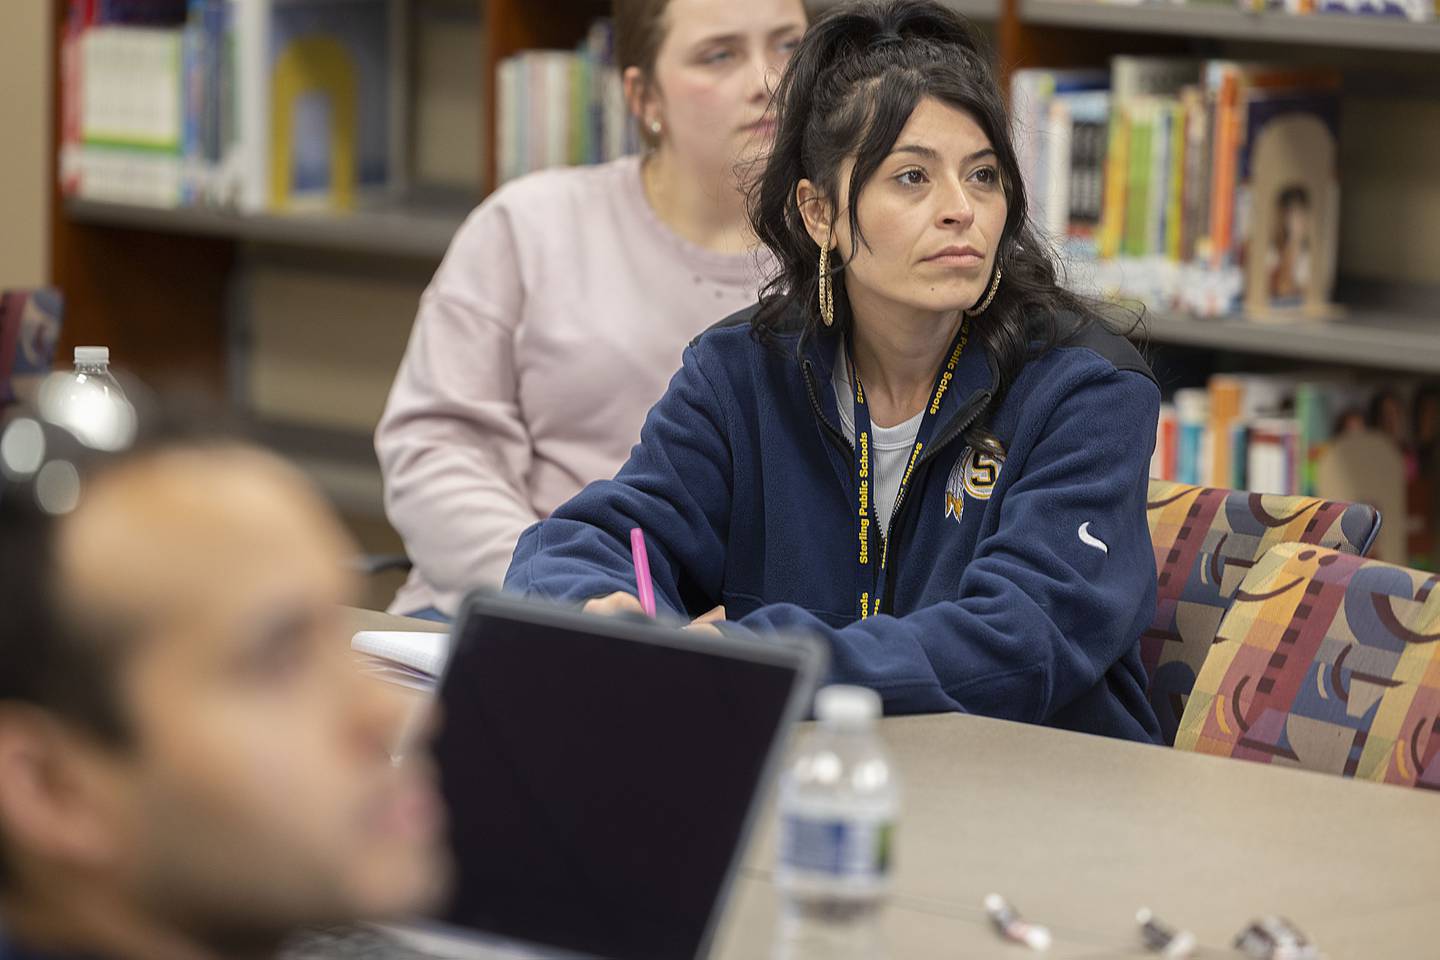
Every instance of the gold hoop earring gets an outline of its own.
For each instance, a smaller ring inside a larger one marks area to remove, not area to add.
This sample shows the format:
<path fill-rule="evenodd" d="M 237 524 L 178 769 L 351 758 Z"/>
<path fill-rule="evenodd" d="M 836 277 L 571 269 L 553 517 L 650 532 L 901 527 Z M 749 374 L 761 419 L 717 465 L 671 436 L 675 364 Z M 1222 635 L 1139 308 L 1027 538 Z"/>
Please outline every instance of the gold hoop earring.
<path fill-rule="evenodd" d="M 834 322 L 833 280 L 830 274 L 829 265 L 829 250 L 827 237 L 827 244 L 821 245 L 820 250 L 818 282 L 818 290 L 819 308 L 821 319 L 827 328 L 832 326 Z"/>
<path fill-rule="evenodd" d="M 976 307 L 964 310 L 965 316 L 974 317 L 980 315 L 990 306 L 997 292 L 1001 281 L 1002 273 L 1001 267 L 997 264 L 993 280 L 982 302 Z"/>

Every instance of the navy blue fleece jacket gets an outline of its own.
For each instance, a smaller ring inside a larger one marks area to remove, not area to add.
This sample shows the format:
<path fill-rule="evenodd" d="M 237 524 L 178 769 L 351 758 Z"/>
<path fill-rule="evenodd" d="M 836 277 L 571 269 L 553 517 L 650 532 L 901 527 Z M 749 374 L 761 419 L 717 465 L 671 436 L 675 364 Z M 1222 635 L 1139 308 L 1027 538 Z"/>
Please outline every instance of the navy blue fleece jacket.
<path fill-rule="evenodd" d="M 830 379 L 838 344 L 833 335 L 761 345 L 749 332 L 749 310 L 699 336 L 644 426 L 640 441 L 615 479 L 592 484 L 519 539 L 505 589 L 569 603 L 635 588 L 627 532 L 636 525 L 646 531 L 657 604 L 689 618 L 724 603 L 729 620 L 752 632 L 807 630 L 827 640 L 833 681 L 871 686 L 891 713 L 965 711 L 1144 741 L 1158 739 L 1158 724 L 1147 701 L 1137 637 L 1153 615 L 1157 579 L 1145 513 L 1147 478 L 1160 397 L 1148 368 L 1128 342 L 1096 325 L 1078 328 L 1063 343 L 1030 360 L 984 421 L 1004 446 L 1004 459 L 973 451 L 961 436 L 997 391 L 997 372 L 977 338 L 965 350 L 900 509 L 891 522 L 888 586 L 880 616 L 857 619 L 857 522 L 854 504 L 853 437 L 843 435 Z"/>

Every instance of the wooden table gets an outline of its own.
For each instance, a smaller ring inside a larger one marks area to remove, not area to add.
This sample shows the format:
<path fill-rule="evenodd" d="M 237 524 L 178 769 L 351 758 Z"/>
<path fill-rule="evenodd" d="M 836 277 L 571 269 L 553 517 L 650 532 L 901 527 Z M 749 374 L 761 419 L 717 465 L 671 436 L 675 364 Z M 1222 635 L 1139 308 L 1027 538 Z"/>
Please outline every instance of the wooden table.
<path fill-rule="evenodd" d="M 1162 919 L 1193 931 L 1203 946 L 1198 958 L 1238 956 L 1228 948 L 1236 932 L 1257 916 L 1275 912 L 1293 920 L 1331 959 L 1440 958 L 1440 795 L 972 716 L 954 714 L 884 719 L 882 727 L 905 793 L 897 841 L 895 893 L 885 921 L 894 960 L 1025 956 L 1030 952 L 996 937 L 979 904 L 989 891 L 1004 894 L 1027 918 L 1050 926 L 1056 940 L 1049 956 L 1099 958 L 1145 957 L 1134 924 L 1135 909 L 1147 905 Z M 748 853 L 714 952 L 722 960 L 761 960 L 769 956 L 777 908 L 772 882 L 774 817 L 767 816 Z M 365 628 L 444 629 L 436 625 L 366 613 Z"/>

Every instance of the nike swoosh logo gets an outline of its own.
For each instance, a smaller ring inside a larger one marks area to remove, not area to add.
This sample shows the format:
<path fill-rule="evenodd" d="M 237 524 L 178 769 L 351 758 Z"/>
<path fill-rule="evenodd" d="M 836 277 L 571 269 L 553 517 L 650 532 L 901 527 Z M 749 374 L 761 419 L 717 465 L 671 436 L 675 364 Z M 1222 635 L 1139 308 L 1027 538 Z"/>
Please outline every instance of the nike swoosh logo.
<path fill-rule="evenodd" d="M 1078 529 L 1077 534 L 1081 542 L 1102 552 L 1108 554 L 1108 546 L 1101 540 L 1093 535 L 1089 532 L 1090 522 L 1081 523 Z"/>

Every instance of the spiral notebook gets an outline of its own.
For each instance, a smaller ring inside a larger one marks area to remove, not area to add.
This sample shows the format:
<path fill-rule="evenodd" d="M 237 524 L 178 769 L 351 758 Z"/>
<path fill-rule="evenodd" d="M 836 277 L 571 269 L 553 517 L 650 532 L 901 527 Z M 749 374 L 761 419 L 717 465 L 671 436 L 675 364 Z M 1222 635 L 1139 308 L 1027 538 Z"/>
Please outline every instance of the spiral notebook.
<path fill-rule="evenodd" d="M 421 690 L 432 690 L 444 668 L 449 653 L 450 639 L 448 634 L 435 632 L 381 631 L 359 631 L 352 637 L 352 648 L 360 657 L 362 669 L 383 679 Z"/>

